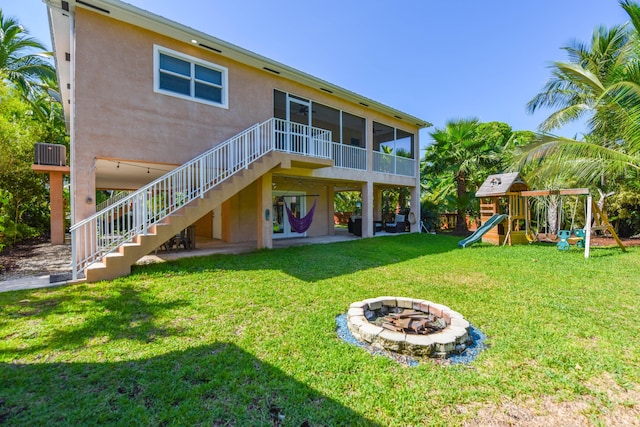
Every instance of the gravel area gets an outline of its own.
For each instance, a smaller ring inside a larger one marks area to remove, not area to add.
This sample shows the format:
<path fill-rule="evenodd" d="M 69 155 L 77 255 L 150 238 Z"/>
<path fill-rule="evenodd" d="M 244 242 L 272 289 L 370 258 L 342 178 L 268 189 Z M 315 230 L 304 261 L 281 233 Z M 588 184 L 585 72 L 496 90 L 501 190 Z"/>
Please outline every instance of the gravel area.
<path fill-rule="evenodd" d="M 12 248 L 3 250 L 0 254 L 0 281 L 12 280 L 32 276 L 40 276 L 50 274 L 70 273 L 71 269 L 70 265 L 71 257 L 71 245 L 51 245 L 45 238 L 40 238 L 22 242 Z"/>

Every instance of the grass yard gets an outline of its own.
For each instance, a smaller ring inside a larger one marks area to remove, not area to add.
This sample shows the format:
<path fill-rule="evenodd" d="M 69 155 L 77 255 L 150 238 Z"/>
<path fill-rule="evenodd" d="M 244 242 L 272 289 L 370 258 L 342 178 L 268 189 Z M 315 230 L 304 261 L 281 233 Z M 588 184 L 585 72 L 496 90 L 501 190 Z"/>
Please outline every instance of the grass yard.
<path fill-rule="evenodd" d="M 551 246 L 498 247 L 478 245 L 460 251 L 453 236 L 414 234 L 256 252 L 250 254 L 213 256 L 135 268 L 132 275 L 112 282 L 0 294 L 0 424 L 19 426 L 48 425 L 180 425 L 293 426 L 376 425 L 387 426 L 480 424 L 491 421 L 501 425 L 533 423 L 563 425 L 640 424 L 640 315 L 640 248 L 631 248 L 624 254 L 618 248 L 594 249 L 588 261 L 577 248 L 561 253 Z M 410 368 L 337 339 L 335 316 L 345 312 L 352 302 L 383 295 L 423 298 L 452 307 L 488 336 L 489 346 L 471 365 L 448 365 L 431 361 Z"/>

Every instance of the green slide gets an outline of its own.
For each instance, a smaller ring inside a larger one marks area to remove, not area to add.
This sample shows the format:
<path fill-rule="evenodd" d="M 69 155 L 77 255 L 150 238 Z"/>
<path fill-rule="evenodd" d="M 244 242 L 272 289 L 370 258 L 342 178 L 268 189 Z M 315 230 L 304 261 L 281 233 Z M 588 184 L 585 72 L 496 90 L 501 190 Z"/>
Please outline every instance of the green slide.
<path fill-rule="evenodd" d="M 483 224 L 470 236 L 458 242 L 458 248 L 464 248 L 476 242 L 481 239 L 481 237 L 494 227 L 501 223 L 501 222 L 507 218 L 507 214 L 495 214 L 491 217 Z"/>

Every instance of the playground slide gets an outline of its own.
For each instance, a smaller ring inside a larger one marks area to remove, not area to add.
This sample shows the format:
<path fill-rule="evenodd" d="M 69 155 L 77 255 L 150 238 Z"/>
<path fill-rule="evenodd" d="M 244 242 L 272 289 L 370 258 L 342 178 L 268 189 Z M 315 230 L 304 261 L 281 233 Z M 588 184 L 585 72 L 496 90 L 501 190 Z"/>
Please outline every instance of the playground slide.
<path fill-rule="evenodd" d="M 500 223 L 508 217 L 504 214 L 495 214 L 491 217 L 483 224 L 470 236 L 458 242 L 458 247 L 463 248 L 467 247 L 481 239 L 481 237 L 494 227 Z"/>

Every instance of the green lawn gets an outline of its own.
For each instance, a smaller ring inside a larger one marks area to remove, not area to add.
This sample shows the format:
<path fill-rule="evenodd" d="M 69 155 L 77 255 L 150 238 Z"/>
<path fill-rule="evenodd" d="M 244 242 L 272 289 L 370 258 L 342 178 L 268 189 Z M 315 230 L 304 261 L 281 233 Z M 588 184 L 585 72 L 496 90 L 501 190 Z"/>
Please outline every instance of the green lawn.
<path fill-rule="evenodd" d="M 640 248 L 592 249 L 592 259 L 585 260 L 581 251 L 558 252 L 551 246 L 498 247 L 478 245 L 460 251 L 456 237 L 414 234 L 264 251 L 249 254 L 204 257 L 135 268 L 131 276 L 111 282 L 0 294 L 0 423 L 14 426 L 111 424 L 118 425 L 455 425 L 470 421 L 483 408 L 499 407 L 505 402 L 531 407 L 551 398 L 556 404 L 582 402 L 584 419 L 598 426 L 620 408 L 636 418 L 640 405 L 636 398 L 640 375 L 639 305 L 640 295 Z M 346 311 L 350 303 L 384 294 L 428 299 L 456 309 L 488 337 L 489 347 L 470 365 L 448 365 L 429 361 L 410 368 L 337 339 L 335 317 Z M 629 395 L 620 406 L 606 389 L 613 386 Z"/>

